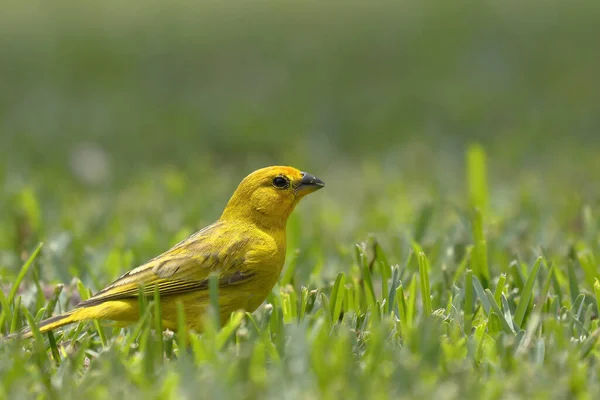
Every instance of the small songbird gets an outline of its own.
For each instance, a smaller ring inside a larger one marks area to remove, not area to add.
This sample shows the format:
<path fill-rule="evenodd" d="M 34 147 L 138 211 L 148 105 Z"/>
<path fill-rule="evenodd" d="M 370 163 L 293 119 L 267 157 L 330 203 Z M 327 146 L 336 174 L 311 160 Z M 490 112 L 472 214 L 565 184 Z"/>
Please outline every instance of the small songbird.
<path fill-rule="evenodd" d="M 201 333 L 203 329 L 203 316 L 209 308 L 209 274 L 215 274 L 218 278 L 218 299 L 221 323 L 225 323 L 233 311 L 242 310 L 252 313 L 264 301 L 276 283 L 285 261 L 286 245 L 286 223 L 294 208 L 303 197 L 323 187 L 324 183 L 314 176 L 287 166 L 271 166 L 254 171 L 242 180 L 230 199 L 219 219 L 146 263 L 127 272 L 92 297 L 80 303 L 72 310 L 39 322 L 39 328 L 42 333 L 76 322 L 88 320 L 110 320 L 120 327 L 135 323 L 140 318 L 139 305 L 140 287 L 149 299 L 153 299 L 155 288 L 159 292 L 162 311 L 162 328 L 177 330 L 178 302 L 182 302 L 187 328 Z M 28 328 L 18 333 L 22 337 L 32 337 L 32 332 Z"/>

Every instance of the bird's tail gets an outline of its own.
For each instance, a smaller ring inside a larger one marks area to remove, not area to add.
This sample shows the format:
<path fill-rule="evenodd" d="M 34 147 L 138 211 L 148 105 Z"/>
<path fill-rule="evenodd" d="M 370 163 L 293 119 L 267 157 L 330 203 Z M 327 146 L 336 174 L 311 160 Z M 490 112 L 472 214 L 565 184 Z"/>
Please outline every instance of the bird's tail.
<path fill-rule="evenodd" d="M 59 315 L 48 318 L 40 322 L 38 326 L 40 333 L 44 333 L 69 324 L 87 319 L 85 314 L 82 309 L 75 309 Z M 34 335 L 29 327 L 27 327 L 18 332 L 13 333 L 5 337 L 8 339 L 15 337 L 26 338 L 30 338 Z"/>

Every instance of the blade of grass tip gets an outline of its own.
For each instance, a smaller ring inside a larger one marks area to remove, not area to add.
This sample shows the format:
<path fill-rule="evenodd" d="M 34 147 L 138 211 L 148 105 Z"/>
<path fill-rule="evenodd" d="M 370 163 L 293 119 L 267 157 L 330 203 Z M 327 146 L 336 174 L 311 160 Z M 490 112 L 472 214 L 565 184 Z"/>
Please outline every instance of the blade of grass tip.
<path fill-rule="evenodd" d="M 292 320 L 298 320 L 298 302 L 296 290 L 292 287 L 290 291 L 289 290 L 290 311 L 292 318 Z"/>
<path fill-rule="evenodd" d="M 406 308 L 407 322 L 409 326 L 413 327 L 416 314 L 416 307 L 417 279 L 415 275 L 413 275 L 411 282 L 409 285 L 409 290 L 408 303 Z"/>
<path fill-rule="evenodd" d="M 551 265 L 543 285 L 541 294 L 539 298 L 539 302 L 535 305 L 534 310 L 535 313 L 541 313 L 544 305 L 548 297 L 550 286 L 552 282 L 554 273 L 554 265 Z"/>
<path fill-rule="evenodd" d="M 473 251 L 473 245 L 468 245 L 465 249 L 465 253 L 461 261 L 454 274 L 453 279 L 453 283 L 456 283 L 462 274 L 466 269 L 468 264 L 471 259 L 472 249 Z"/>
<path fill-rule="evenodd" d="M 11 322 L 10 333 L 16 332 L 19 327 L 20 316 L 21 302 L 21 296 L 18 296 L 15 305 L 15 311 Z"/>
<path fill-rule="evenodd" d="M 45 312 L 44 318 L 50 318 L 58 302 L 60 294 L 62 293 L 64 286 L 63 284 L 58 284 L 54 289 L 47 306 Z"/>
<path fill-rule="evenodd" d="M 146 311 L 148 306 L 148 300 L 146 296 L 144 295 L 145 289 L 145 285 L 142 283 L 138 285 L 138 299 L 139 311 L 140 315 L 144 315 Z"/>
<path fill-rule="evenodd" d="M 376 312 L 375 307 L 376 299 L 373 285 L 371 277 L 371 272 L 367 264 L 362 268 L 363 286 L 367 303 L 367 306 L 371 308 L 372 312 Z"/>
<path fill-rule="evenodd" d="M 433 204 L 428 204 L 423 206 L 420 211 L 414 225 L 414 242 L 421 242 L 426 233 L 431 221 L 433 214 L 434 208 Z"/>
<path fill-rule="evenodd" d="M 577 253 L 577 259 L 581 267 L 584 272 L 584 275 L 590 286 L 592 286 L 595 278 L 599 274 L 596 270 L 596 262 L 592 254 L 589 249 L 585 249 L 585 251 L 581 251 Z"/>
<path fill-rule="evenodd" d="M 588 335 L 589 331 L 585 327 L 581 321 L 581 315 L 583 311 L 585 303 L 585 294 L 580 294 L 576 299 L 575 303 L 570 311 L 571 320 L 570 321 L 571 323 L 569 328 L 573 331 L 574 336 L 584 335 Z M 581 331 L 576 333 L 575 327 Z"/>
<path fill-rule="evenodd" d="M 46 313 L 46 309 L 45 308 L 41 308 L 37 313 L 34 318 L 34 319 L 36 322 L 37 323 L 41 322 L 43 318 Z"/>
<path fill-rule="evenodd" d="M 505 295 L 502 292 L 501 297 L 502 309 L 504 312 L 504 318 L 510 327 L 512 332 L 516 332 L 520 330 L 520 327 L 516 326 L 515 328 L 515 326 L 508 301 Z"/>
<path fill-rule="evenodd" d="M 34 319 L 25 306 L 21 306 L 21 311 L 25 316 L 31 330 L 34 341 L 35 357 L 37 364 L 41 371 L 46 371 L 47 367 L 48 359 L 46 354 L 44 342 L 42 336 L 38 327 L 34 320 Z M 48 393 L 50 398 L 55 398 L 56 394 L 51 382 L 50 374 L 42 373 L 42 380 L 46 390 Z"/>
<path fill-rule="evenodd" d="M 289 292 L 284 288 L 281 288 L 280 291 L 281 304 L 282 312 L 284 323 L 289 323 L 293 320 L 291 308 L 291 300 Z"/>
<path fill-rule="evenodd" d="M 31 266 L 33 262 L 38 255 L 43 245 L 42 241 L 40 242 L 22 267 L 13 284 L 9 293 L 8 299 L 8 303 L 13 304 L 14 299 L 21 283 Z"/>
<path fill-rule="evenodd" d="M 427 259 L 424 253 L 420 252 L 418 255 L 419 272 L 420 276 L 421 290 L 421 295 L 423 303 L 424 311 L 425 315 L 427 316 L 431 315 L 432 311 L 432 307 L 431 300 L 429 282 L 429 264 Z"/>
<path fill-rule="evenodd" d="M 487 244 L 484 232 L 484 227 L 482 211 L 478 209 L 474 209 L 474 214 L 472 223 L 474 246 L 474 256 L 472 259 L 473 270 L 476 275 L 485 285 L 487 287 L 490 278 L 487 255 Z"/>
<path fill-rule="evenodd" d="M 473 304 L 474 300 L 473 295 L 473 271 L 467 268 L 465 276 L 465 294 L 464 317 L 464 331 L 467 336 L 470 333 L 472 328 L 473 310 Z"/>
<path fill-rule="evenodd" d="M 264 312 L 260 322 L 259 329 L 259 333 L 267 329 L 271 322 L 270 321 L 273 316 L 274 310 L 276 306 L 275 300 L 272 294 L 269 294 L 266 301 L 267 303 L 264 307 Z"/>
<path fill-rule="evenodd" d="M 333 324 L 331 320 L 331 315 L 332 315 L 329 298 L 324 294 L 326 293 L 320 293 L 319 298 L 321 301 L 321 306 L 325 314 L 329 316 L 329 318 L 326 318 L 328 328 L 331 329 L 331 328 Z"/>
<path fill-rule="evenodd" d="M 568 269 L 567 270 L 569 285 L 569 290 L 572 303 L 573 305 L 575 302 L 577 297 L 580 292 L 577 278 L 575 270 L 575 261 L 570 255 L 567 264 Z"/>
<path fill-rule="evenodd" d="M 246 311 L 245 316 L 250 322 L 250 326 L 252 326 L 257 336 L 260 336 L 261 334 L 261 330 L 258 323 L 257 324 L 256 320 L 252 314 L 252 313 L 247 312 Z"/>
<path fill-rule="evenodd" d="M 319 292 L 318 288 L 313 290 L 309 290 L 308 292 L 306 304 L 306 308 L 305 313 L 309 313 L 313 311 L 317 298 Z"/>
<path fill-rule="evenodd" d="M 512 282 L 513 286 L 522 291 L 522 290 L 524 286 L 524 279 L 522 273 L 520 269 L 520 264 L 517 260 L 513 260 L 509 265 L 509 272 L 511 273 L 512 277 Z"/>
<path fill-rule="evenodd" d="M 147 308 L 136 323 L 133 328 L 133 329 L 127 337 L 126 335 L 126 339 L 122 349 L 126 353 L 123 353 L 127 355 L 132 346 L 134 342 L 141 334 L 147 323 L 151 319 L 151 314 L 150 309 Z"/>
<path fill-rule="evenodd" d="M 498 281 L 494 295 L 494 298 L 497 304 L 501 304 L 501 299 L 503 292 L 504 286 L 506 283 L 506 274 L 502 273 L 499 278 Z"/>
<path fill-rule="evenodd" d="M 368 265 L 365 254 L 364 253 L 364 246 L 361 244 L 355 244 L 354 248 L 355 252 L 355 255 L 358 266 L 362 269 L 365 265 Z"/>
<path fill-rule="evenodd" d="M 54 289 L 49 301 L 45 310 L 42 318 L 50 318 L 58 302 L 61 293 L 64 287 L 64 284 L 58 284 Z M 46 336 L 48 337 L 50 346 L 52 353 L 58 367 L 60 364 L 60 357 L 58 349 L 54 335 L 52 331 L 47 331 Z M 36 315 L 36 320 L 39 321 L 37 317 Z"/>
<path fill-rule="evenodd" d="M 474 288 L 476 293 L 484 308 L 486 315 L 489 315 L 491 305 L 486 295 L 482 285 L 481 284 L 478 279 L 474 274 L 472 278 Z"/>
<path fill-rule="evenodd" d="M 223 349 L 228 340 L 232 338 L 234 333 L 239 326 L 243 319 L 245 315 L 245 313 L 241 311 L 237 311 L 232 314 L 230 319 L 226 325 L 221 329 L 217 335 L 216 342 L 217 349 L 219 350 Z"/>
<path fill-rule="evenodd" d="M 215 327 L 218 331 L 221 326 L 220 314 L 218 286 L 219 284 L 219 277 L 215 274 L 211 274 L 209 277 L 209 291 L 210 301 L 214 319 Z"/>
<path fill-rule="evenodd" d="M 34 268 L 32 272 L 32 276 L 34 284 L 36 288 L 36 308 L 41 308 L 46 301 L 43 290 L 41 284 L 39 280 L 38 271 Z"/>
<path fill-rule="evenodd" d="M 57 366 L 60 366 L 61 362 L 61 360 L 59 352 L 54 335 L 53 335 L 52 331 L 47 331 L 47 336 L 49 340 L 50 347 L 53 358 L 54 359 Z"/>
<path fill-rule="evenodd" d="M 303 286 L 301 288 L 301 292 L 300 307 L 298 321 L 303 320 L 305 316 L 308 299 L 309 290 L 307 287 Z"/>
<path fill-rule="evenodd" d="M 491 308 L 498 317 L 503 329 L 506 333 L 510 333 L 514 334 L 516 333 L 512 327 L 511 327 L 503 316 L 504 314 L 494 299 L 494 295 L 492 293 L 489 289 L 485 289 L 485 294 L 488 298 L 488 300 L 491 304 Z"/>
<path fill-rule="evenodd" d="M 445 309 L 446 315 L 450 315 L 454 306 L 454 301 L 457 299 L 454 297 L 454 293 L 450 292 L 448 298 Z M 457 297 L 460 296 L 459 294 Z"/>
<path fill-rule="evenodd" d="M 388 308 L 388 314 L 395 312 L 394 306 L 398 307 L 395 302 L 396 292 L 399 285 L 400 277 L 399 266 L 395 265 L 393 268 L 391 283 L 387 300 L 389 305 Z"/>
<path fill-rule="evenodd" d="M 58 300 L 58 296 L 62 290 L 63 285 L 57 285 L 53 292 L 53 294 L 46 308 L 41 308 L 35 316 L 34 321 L 38 324 L 45 318 L 49 318 L 53 312 L 48 310 L 53 310 Z M 60 365 L 60 359 L 58 349 L 56 345 L 56 341 L 52 331 L 48 331 L 46 334 L 49 340 L 50 346 L 52 353 L 57 365 Z"/>
<path fill-rule="evenodd" d="M 487 171 L 487 163 L 485 150 L 480 144 L 474 143 L 469 146 L 467 150 L 467 173 L 468 193 L 469 203 L 472 207 L 480 209 L 484 216 L 487 216 L 488 208 L 488 194 Z"/>
<path fill-rule="evenodd" d="M 484 353 L 484 346 L 487 341 L 485 333 L 486 329 L 489 330 L 488 326 L 490 322 L 488 318 L 488 322 L 484 324 L 480 324 L 476 329 L 474 335 L 477 340 L 477 348 L 475 352 L 475 359 L 478 364 L 482 362 L 482 360 Z"/>
<path fill-rule="evenodd" d="M 539 272 L 542 260 L 541 256 L 536 259 L 533 267 L 531 272 L 528 277 L 522 292 L 521 293 L 521 297 L 516 309 L 514 318 L 515 322 L 518 326 L 522 326 L 525 315 L 531 299 L 533 295 L 533 288 Z"/>
<path fill-rule="evenodd" d="M 283 319 L 281 315 L 280 307 L 274 305 L 272 317 L 269 325 L 271 332 L 272 336 L 272 340 L 277 349 L 279 354 L 284 354 L 285 348 L 285 340 Z M 328 308 L 325 312 L 329 313 Z M 321 295 L 324 297 L 324 294 Z M 325 319 L 328 320 L 328 318 Z"/>
<path fill-rule="evenodd" d="M 342 271 L 337 275 L 331 294 L 331 307 L 332 311 L 331 318 L 334 323 L 339 317 L 342 306 L 343 300 L 345 293 L 345 275 Z"/>
<path fill-rule="evenodd" d="M 472 220 L 472 230 L 474 245 L 473 269 L 475 274 L 483 283 L 487 288 L 490 277 L 488 266 L 487 253 L 487 244 L 484 233 L 484 222 L 487 218 L 488 214 L 488 191 L 486 154 L 484 149 L 480 144 L 474 143 L 467 148 L 467 180 L 469 204 L 474 213 Z"/>
<path fill-rule="evenodd" d="M 34 346 L 37 353 L 45 356 L 44 340 L 37 325 L 34 320 L 33 316 L 29 312 L 25 306 L 21 306 L 21 312 L 25 317 L 28 323 L 32 333 L 35 342 Z"/>
<path fill-rule="evenodd" d="M 405 326 L 410 327 L 410 323 L 409 323 L 406 310 L 407 306 L 406 305 L 402 283 L 400 283 L 396 291 L 395 299 L 398 311 L 398 317 L 401 323 L 401 326 L 404 327 Z"/>

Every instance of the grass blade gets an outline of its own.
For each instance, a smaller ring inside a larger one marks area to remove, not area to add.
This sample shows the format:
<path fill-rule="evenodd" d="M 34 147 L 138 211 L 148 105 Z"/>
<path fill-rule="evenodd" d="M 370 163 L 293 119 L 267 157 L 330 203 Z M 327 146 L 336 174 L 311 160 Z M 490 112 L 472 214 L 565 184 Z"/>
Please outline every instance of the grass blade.
<path fill-rule="evenodd" d="M 478 297 L 479 298 L 486 313 L 487 314 L 489 314 L 491 305 L 490 304 L 489 300 L 484 291 L 483 287 L 475 275 L 473 275 L 472 278 L 474 287 Z"/>
<path fill-rule="evenodd" d="M 494 295 L 494 299 L 497 304 L 500 304 L 503 293 L 504 286 L 506 283 L 506 274 L 502 273 L 499 278 L 497 286 Z"/>
<path fill-rule="evenodd" d="M 536 261 L 521 293 L 521 297 L 518 304 L 517 308 L 515 312 L 515 322 L 518 326 L 522 326 L 523 321 L 528 307 L 531 299 L 533 295 L 533 288 L 539 272 L 542 260 L 541 255 Z"/>
<path fill-rule="evenodd" d="M 478 144 L 471 144 L 467 151 L 467 173 L 468 193 L 469 203 L 472 208 L 478 208 L 485 217 L 487 215 L 488 207 L 488 191 L 486 154 L 482 146 Z"/>
<path fill-rule="evenodd" d="M 7 298 L 2 290 L 0 290 L 0 305 L 2 308 L 2 312 L 0 318 L 0 328 L 1 330 L 3 326 L 5 321 L 8 321 L 9 323 L 10 324 L 13 318 L 12 315 L 11 308 Z M 10 325 L 9 326 L 9 333 L 10 331 Z"/>
<path fill-rule="evenodd" d="M 485 294 L 490 302 L 491 308 L 496 315 L 497 315 L 502 327 L 505 332 L 514 334 L 516 333 L 512 327 L 503 316 L 504 314 L 497 304 L 494 299 L 494 295 L 492 293 L 489 289 L 485 289 Z"/>
<path fill-rule="evenodd" d="M 419 251 L 418 256 L 419 271 L 421 287 L 421 295 L 423 303 L 423 307 L 425 315 L 427 316 L 431 315 L 432 311 L 432 307 L 430 291 L 429 280 L 429 263 L 424 253 Z"/>
<path fill-rule="evenodd" d="M 15 312 L 12 319 L 10 329 L 10 333 L 16 332 L 19 327 L 20 314 L 21 302 L 21 296 L 18 296 L 15 305 Z"/>
<path fill-rule="evenodd" d="M 337 276 L 331 293 L 331 308 L 332 312 L 331 317 L 334 324 L 339 317 L 342 308 L 343 300 L 345 296 L 345 282 L 346 278 L 344 273 L 340 272 Z"/>
<path fill-rule="evenodd" d="M 371 277 L 371 272 L 367 264 L 362 269 L 363 286 L 368 307 L 371 308 L 371 312 L 375 313 L 377 312 L 376 307 L 376 300 L 375 293 Z"/>
<path fill-rule="evenodd" d="M 38 255 L 43 245 L 44 244 L 40 242 L 29 257 L 28 259 L 22 267 L 13 284 L 9 293 L 8 300 L 8 304 L 13 304 L 14 299 L 21 283 L 31 266 L 33 262 Z"/>
<path fill-rule="evenodd" d="M 472 259 L 473 270 L 475 274 L 483 283 L 487 288 L 490 277 L 489 269 L 488 265 L 487 244 L 484 232 L 484 225 L 482 212 L 478 209 L 474 209 L 473 212 L 472 225 L 474 245 L 474 255 Z"/>
<path fill-rule="evenodd" d="M 472 328 L 473 310 L 473 301 L 474 303 L 473 294 L 473 271 L 468 269 L 465 275 L 465 294 L 464 317 L 464 331 L 466 335 L 470 334 Z"/>

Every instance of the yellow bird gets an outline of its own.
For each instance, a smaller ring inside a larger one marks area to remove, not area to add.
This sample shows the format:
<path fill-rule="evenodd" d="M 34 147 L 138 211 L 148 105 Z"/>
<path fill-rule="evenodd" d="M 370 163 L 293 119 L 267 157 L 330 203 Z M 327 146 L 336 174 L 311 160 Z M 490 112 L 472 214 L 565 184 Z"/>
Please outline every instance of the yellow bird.
<path fill-rule="evenodd" d="M 221 322 L 225 324 L 232 312 L 242 309 L 251 313 L 264 301 L 276 283 L 285 261 L 286 245 L 286 225 L 288 218 L 300 200 L 306 195 L 324 187 L 324 183 L 314 176 L 287 166 L 271 166 L 254 171 L 242 180 L 227 204 L 220 218 L 212 224 L 202 229 L 146 263 L 129 271 L 87 300 L 80 303 L 73 310 L 41 321 L 39 328 L 42 333 L 73 323 L 86 320 L 110 320 L 122 326 L 135 323 L 140 317 L 138 298 L 141 284 L 145 295 L 152 299 L 156 286 L 160 296 L 164 329 L 177 330 L 177 302 L 182 301 L 187 328 L 201 333 L 203 327 L 203 317 L 209 305 L 209 274 L 213 273 L 218 275 L 218 299 Z M 27 329 L 21 332 L 21 337 L 32 337 L 31 331 Z"/>

